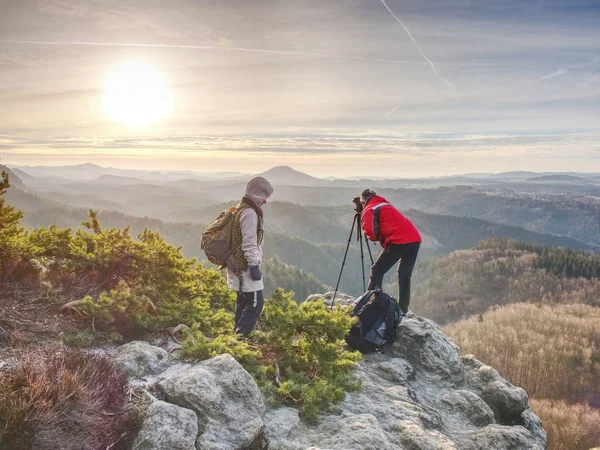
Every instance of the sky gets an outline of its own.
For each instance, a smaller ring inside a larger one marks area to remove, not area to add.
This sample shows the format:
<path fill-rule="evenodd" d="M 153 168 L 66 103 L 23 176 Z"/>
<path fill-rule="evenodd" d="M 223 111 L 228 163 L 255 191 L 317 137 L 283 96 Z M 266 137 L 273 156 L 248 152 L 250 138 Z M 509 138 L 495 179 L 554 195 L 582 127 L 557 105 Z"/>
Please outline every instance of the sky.
<path fill-rule="evenodd" d="M 357 175 L 410 177 L 515 170 L 600 172 L 600 0 L 297 0 L 0 0 L 0 163 L 18 165 L 62 165 L 88 162 L 113 167 L 256 172 L 286 164 L 317 176 Z M 159 71 L 171 96 L 170 110 L 161 119 L 147 124 L 127 124 L 108 114 L 103 104 L 108 76 L 123 62 L 147 61 Z"/>

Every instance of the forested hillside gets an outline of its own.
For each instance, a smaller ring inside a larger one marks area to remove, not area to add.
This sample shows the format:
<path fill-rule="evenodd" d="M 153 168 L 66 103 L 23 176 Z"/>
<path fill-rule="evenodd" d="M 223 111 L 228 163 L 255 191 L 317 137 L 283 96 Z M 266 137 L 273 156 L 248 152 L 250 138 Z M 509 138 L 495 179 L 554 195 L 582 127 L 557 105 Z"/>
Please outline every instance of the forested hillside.
<path fill-rule="evenodd" d="M 600 265 L 600 256 L 566 249 L 539 246 L 503 239 L 490 239 L 475 249 L 458 251 L 435 260 L 425 261 L 415 275 L 415 291 L 413 307 L 418 312 L 439 322 L 444 323 L 484 312 L 492 306 L 523 302 L 572 304 L 577 303 L 600 306 L 600 282 L 597 276 Z"/>
<path fill-rule="evenodd" d="M 302 302 L 310 295 L 317 293 L 324 293 L 331 289 L 315 277 L 315 276 L 296 267 L 285 263 L 277 258 L 270 258 L 263 261 L 262 271 L 264 276 L 264 284 L 265 282 L 264 295 L 270 298 L 275 292 L 277 288 L 281 288 L 287 291 L 293 291 L 295 294 L 294 298 L 298 302 Z"/>

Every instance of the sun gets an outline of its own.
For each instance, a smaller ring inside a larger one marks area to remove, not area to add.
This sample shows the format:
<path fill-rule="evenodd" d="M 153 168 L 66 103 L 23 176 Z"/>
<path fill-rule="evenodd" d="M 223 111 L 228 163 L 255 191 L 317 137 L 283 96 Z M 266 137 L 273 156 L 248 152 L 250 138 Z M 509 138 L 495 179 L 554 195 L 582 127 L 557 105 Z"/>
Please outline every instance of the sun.
<path fill-rule="evenodd" d="M 166 86 L 164 77 L 156 67 L 147 61 L 129 61 L 121 64 L 109 73 L 105 81 L 105 94 L 103 98 L 103 107 L 107 114 L 114 119 L 127 124 L 138 125 L 154 122 L 165 117 L 171 109 L 172 103 L 172 93 Z"/>

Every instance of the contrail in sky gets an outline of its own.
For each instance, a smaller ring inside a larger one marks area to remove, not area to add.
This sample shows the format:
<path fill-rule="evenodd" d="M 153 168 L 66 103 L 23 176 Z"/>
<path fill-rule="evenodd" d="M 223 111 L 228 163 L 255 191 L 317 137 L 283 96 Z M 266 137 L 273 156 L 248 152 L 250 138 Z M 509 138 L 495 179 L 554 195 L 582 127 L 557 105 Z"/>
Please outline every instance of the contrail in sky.
<path fill-rule="evenodd" d="M 566 74 L 570 72 L 571 70 L 583 68 L 592 67 L 599 63 L 600 63 L 600 56 L 596 56 L 589 61 L 560 68 L 552 73 L 531 81 L 527 84 L 534 84 L 543 81 L 561 76 Z"/>
<path fill-rule="evenodd" d="M 399 108 L 400 104 L 397 105 L 390 111 L 386 114 L 385 115 L 384 117 L 387 117 L 392 114 Z"/>
<path fill-rule="evenodd" d="M 216 46 L 183 45 L 173 44 L 147 44 L 127 43 L 64 41 L 15 41 L 1 40 L 0 43 L 5 44 L 39 45 L 56 46 L 72 46 L 127 47 L 154 48 L 177 49 L 204 50 L 214 50 L 255 53 L 295 56 L 303 56 L 324 58 L 376 62 L 415 65 L 421 65 L 425 63 L 415 61 L 365 57 L 345 55 L 296 51 L 274 50 L 255 48 Z"/>
<path fill-rule="evenodd" d="M 385 1 L 386 0 L 381 0 L 381 2 L 394 18 L 398 22 L 400 23 L 409 36 L 412 41 L 415 45 L 423 58 L 429 65 L 437 77 L 442 81 L 450 88 L 452 88 L 452 84 L 439 73 L 436 68 L 433 62 L 427 57 L 414 37 L 410 31 L 406 26 L 402 20 L 397 17 L 394 13 L 388 6 Z"/>

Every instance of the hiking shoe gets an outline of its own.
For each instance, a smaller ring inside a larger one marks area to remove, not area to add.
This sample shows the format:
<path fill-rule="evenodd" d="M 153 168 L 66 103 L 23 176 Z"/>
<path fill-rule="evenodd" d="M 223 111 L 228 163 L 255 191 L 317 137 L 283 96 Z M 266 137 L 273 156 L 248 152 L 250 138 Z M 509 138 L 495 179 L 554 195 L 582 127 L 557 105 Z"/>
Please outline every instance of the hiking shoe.
<path fill-rule="evenodd" d="M 402 322 L 403 319 L 407 316 L 407 312 L 399 308 L 399 312 L 398 325 Z"/>

